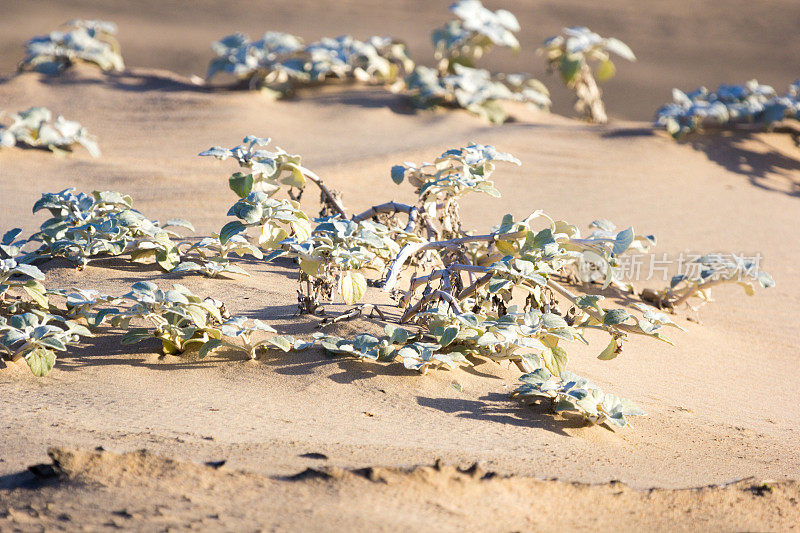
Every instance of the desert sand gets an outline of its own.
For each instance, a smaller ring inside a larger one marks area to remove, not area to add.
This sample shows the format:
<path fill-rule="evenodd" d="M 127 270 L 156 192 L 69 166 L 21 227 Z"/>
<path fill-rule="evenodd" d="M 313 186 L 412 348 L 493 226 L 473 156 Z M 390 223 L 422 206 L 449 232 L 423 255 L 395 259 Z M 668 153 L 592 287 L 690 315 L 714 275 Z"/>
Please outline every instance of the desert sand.
<path fill-rule="evenodd" d="M 248 361 L 222 351 L 204 360 L 159 355 L 156 343 L 123 348 L 114 336 L 98 337 L 62 356 L 50 376 L 35 379 L 24 364 L 0 362 L 0 530 L 134 528 L 321 530 L 534 530 L 543 528 L 787 530 L 800 524 L 800 445 L 796 327 L 799 308 L 800 151 L 786 135 L 707 135 L 679 145 L 647 122 L 672 88 L 756 78 L 781 88 L 800 72 L 794 26 L 800 12 L 795 2 L 717 2 L 699 9 L 690 1 L 643 7 L 619 1 L 601 9 L 592 2 L 544 2 L 512 7 L 523 24 L 520 56 L 495 52 L 486 57 L 489 68 L 537 72 L 554 93 L 554 114 L 513 107 L 515 121 L 495 128 L 464 112 L 414 112 L 403 98 L 378 87 L 336 87 L 302 91 L 295 100 L 273 102 L 256 93 L 198 87 L 188 76 L 204 72 L 210 41 L 232 31 L 285 30 L 307 38 L 351 32 L 359 36 L 389 33 L 405 38 L 416 58 L 429 58 L 428 31 L 448 18 L 445 1 L 420 7 L 410 1 L 381 6 L 354 0 L 321 8 L 310 2 L 239 3 L 224 8 L 205 2 L 106 4 L 67 1 L 47 10 L 44 2 L 4 2 L 0 36 L 0 108 L 14 111 L 40 104 L 82 123 L 98 137 L 103 156 L 94 160 L 80 149 L 64 158 L 39 150 L 5 149 L 0 152 L 0 227 L 34 231 L 44 218 L 29 213 L 39 194 L 73 186 L 82 191 L 117 189 L 134 197 L 134 206 L 151 218 L 186 217 L 202 236 L 219 230 L 234 199 L 225 182 L 235 164 L 196 157 L 211 145 L 234 146 L 247 134 L 269 136 L 340 191 L 351 213 L 388 200 L 411 200 L 412 189 L 393 185 L 388 170 L 394 163 L 429 160 L 446 149 L 477 141 L 514 153 L 524 165 L 499 167 L 493 176 L 503 199 L 467 199 L 461 208 L 466 226 L 486 231 L 508 212 L 520 218 L 538 208 L 583 227 L 600 217 L 658 236 L 657 253 L 674 257 L 683 252 L 759 253 L 778 286 L 749 298 L 737 286 L 722 287 L 698 314 L 681 309 L 673 318 L 688 332 L 671 334 L 677 346 L 637 339 L 613 362 L 595 360 L 596 347 L 572 346 L 570 368 L 640 405 L 649 413 L 622 431 L 589 426 L 508 400 L 519 372 L 496 363 L 420 376 L 402 368 L 325 357 L 321 349 Z M 155 268 L 111 259 L 94 261 L 82 272 L 59 260 L 45 264 L 49 286 L 87 288 L 118 294 L 137 279 L 184 283 L 193 291 L 224 300 L 232 313 L 265 319 L 281 331 L 300 336 L 315 332 L 316 318 L 296 317 L 295 272 L 288 263 L 246 264 L 253 277 L 221 280 L 163 275 Z M 599 128 L 571 119 L 570 95 L 540 68 L 532 48 L 561 25 L 581 23 L 627 41 L 640 57 L 605 87 L 612 124 Z M 128 71 L 112 76 L 82 65 L 58 77 L 12 73 L 26 39 L 75 16 L 117 21 Z M 381 329 L 381 321 L 360 319 L 331 327 L 340 336 Z M 367 300 L 391 305 L 387 294 L 371 288 Z M 315 193 L 301 202 L 312 213 L 318 209 Z M 665 282 L 655 278 L 636 285 L 656 287 Z"/>

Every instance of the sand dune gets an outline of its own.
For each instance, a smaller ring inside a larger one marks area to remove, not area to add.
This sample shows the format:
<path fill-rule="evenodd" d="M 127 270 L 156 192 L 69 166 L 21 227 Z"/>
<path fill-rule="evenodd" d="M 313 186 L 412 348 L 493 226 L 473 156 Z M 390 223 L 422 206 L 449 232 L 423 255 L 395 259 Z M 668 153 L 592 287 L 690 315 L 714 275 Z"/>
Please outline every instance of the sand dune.
<path fill-rule="evenodd" d="M 637 401 L 650 413 L 623 432 L 585 426 L 507 400 L 519 372 L 493 364 L 420 376 L 400 368 L 326 358 L 319 350 L 247 363 L 223 352 L 205 360 L 156 356 L 156 346 L 122 347 L 112 338 L 99 338 L 61 358 L 49 377 L 39 380 L 18 364 L 0 362 L 0 492 L 0 527 L 62 526 L 58 509 L 92 526 L 141 524 L 142 529 L 190 522 L 197 510 L 222 517 L 197 525 L 229 528 L 375 525 L 378 529 L 422 529 L 428 520 L 447 529 L 535 529 L 542 522 L 566 527 L 633 528 L 785 529 L 797 523 L 796 482 L 785 482 L 763 497 L 748 490 L 756 481 L 697 491 L 637 492 L 648 488 L 679 489 L 721 484 L 744 478 L 791 480 L 800 479 L 797 342 L 780 328 L 796 326 L 800 300 L 797 239 L 800 157 L 790 139 L 775 134 L 710 136 L 680 145 L 640 121 L 617 121 L 607 127 L 593 127 L 556 115 L 515 108 L 516 122 L 493 128 L 465 112 L 414 113 L 403 99 L 380 88 L 339 87 L 303 92 L 294 100 L 273 103 L 258 94 L 202 89 L 186 76 L 203 68 L 208 41 L 239 26 L 257 35 L 261 20 L 248 20 L 249 3 L 220 14 L 232 27 L 207 18 L 212 3 L 198 3 L 178 27 L 173 5 L 105 8 L 78 2 L 68 16 L 42 15 L 40 29 L 24 18 L 38 3 L 6 5 L 19 24 L 4 25 L 0 71 L 11 71 L 19 41 L 68 17 L 93 13 L 119 22 L 128 65 L 146 65 L 110 77 L 83 66 L 54 79 L 29 72 L 0 83 L 0 103 L 9 111 L 41 104 L 82 123 L 98 137 L 104 156 L 95 160 L 80 150 L 62 159 L 42 150 L 0 150 L 0 228 L 34 230 L 43 219 L 29 212 L 40 193 L 75 186 L 80 190 L 115 189 L 133 195 L 136 207 L 152 218 L 184 217 L 194 222 L 200 236 L 219 230 L 234 199 L 225 182 L 234 165 L 196 156 L 211 145 L 234 146 L 248 133 L 269 136 L 340 190 L 351 213 L 389 199 L 411 200 L 412 190 L 391 183 L 388 168 L 402 161 L 430 160 L 445 149 L 477 140 L 517 154 L 524 166 L 499 167 L 495 175 L 503 200 L 466 200 L 462 209 L 466 226 L 486 230 L 508 212 L 520 218 L 538 208 L 582 226 L 601 216 L 659 237 L 658 253 L 705 252 L 760 253 L 779 287 L 748 297 L 736 287 L 723 287 L 698 316 L 682 311 L 674 319 L 689 332 L 673 335 L 678 347 L 645 341 L 631 342 L 622 357 L 608 363 L 594 359 L 594 348 L 574 347 L 570 366 L 605 388 Z M 646 37 L 649 23 L 683 30 L 695 14 L 676 5 L 675 14 L 641 13 L 620 1 L 603 17 L 586 1 L 568 8 L 549 3 L 519 9 L 520 18 L 562 25 L 580 8 L 592 25 L 624 38 L 643 50 L 641 63 L 620 69 L 619 85 L 608 85 L 609 106 L 615 116 L 646 120 L 656 88 L 664 93 L 689 72 L 702 73 L 710 83 L 747 72 L 780 86 L 789 69 L 772 40 L 779 33 L 753 29 L 750 42 L 765 54 L 748 60 L 733 32 L 747 26 L 746 15 L 758 7 L 766 12 L 759 24 L 785 23 L 795 3 L 720 2 L 697 18 L 734 14 L 696 36 L 741 59 L 727 70 L 708 69 L 709 58 L 675 54 L 674 63 L 662 64 L 644 52 L 657 49 L 667 36 Z M 281 263 L 246 265 L 254 277 L 227 281 L 173 277 L 196 291 L 225 300 L 233 312 L 266 319 L 285 332 L 304 336 L 314 331 L 315 319 L 296 316 L 294 270 Z M 391 25 L 361 3 L 344 2 L 331 17 L 307 18 L 311 5 L 301 4 L 298 14 L 278 3 L 276 23 L 311 38 L 349 21 L 368 33 L 408 33 L 413 50 L 425 50 L 424 32 L 445 17 L 439 5 L 418 12 L 393 3 Z M 46 265 L 50 286 L 97 288 L 119 294 L 137 278 L 172 282 L 154 269 L 111 260 L 94 262 L 82 273 L 59 261 Z M 24 489 L 26 466 L 46 461 L 48 446 L 128 452 L 143 448 L 165 457 L 59 452 L 67 480 L 35 491 Z M 330 468 L 389 467 L 387 486 L 347 473 L 334 480 L 276 481 L 321 463 Z M 433 463 L 436 458 L 465 468 L 477 460 L 501 478 L 479 482 L 464 473 L 393 469 Z M 530 502 L 569 500 L 588 523 Z M 380 330 L 380 323 L 364 319 L 336 325 L 341 334 Z M 146 51 L 158 29 L 177 27 L 152 56 Z M 586 483 L 625 482 L 588 487 L 536 481 L 551 477 Z M 238 496 L 266 507 L 248 514 L 239 509 Z M 471 499 L 486 500 L 486 516 L 471 515 Z M 220 471 L 191 464 L 226 459 Z M 388 304 L 386 295 L 371 288 L 368 299 Z M 279 513 L 266 517 L 273 500 L 285 501 Z M 316 197 L 306 194 L 302 205 L 315 213 Z M 697 52 L 700 47 L 679 39 L 680 50 Z M 160 512 L 145 496 L 168 501 Z M 204 487 L 182 501 L 184 487 Z M 327 455 L 325 462 L 301 456 L 311 452 Z M 411 15 L 425 17 L 426 28 L 417 27 Z M 443 487 L 454 495 L 446 500 L 434 493 Z M 108 502 L 92 511 L 86 500 Z M 119 460 L 131 473 L 120 475 Z M 512 60 L 497 58 L 498 69 Z"/>

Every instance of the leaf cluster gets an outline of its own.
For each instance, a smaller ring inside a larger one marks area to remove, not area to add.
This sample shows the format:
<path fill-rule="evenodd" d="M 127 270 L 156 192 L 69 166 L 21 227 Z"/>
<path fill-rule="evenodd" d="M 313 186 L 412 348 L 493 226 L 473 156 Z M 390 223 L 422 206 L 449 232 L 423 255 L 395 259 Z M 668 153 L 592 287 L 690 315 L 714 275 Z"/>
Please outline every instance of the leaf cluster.
<path fill-rule="evenodd" d="M 693 308 L 691 299 L 697 299 L 701 304 L 711 301 L 711 288 L 717 285 L 734 283 L 742 286 L 748 296 L 755 295 L 754 283 L 763 288 L 769 288 L 775 285 L 773 278 L 751 259 L 739 256 L 731 256 L 719 254 L 706 254 L 692 261 L 687 269 L 688 273 L 683 273 L 672 277 L 668 287 L 657 291 L 649 290 L 643 291 L 642 298 L 660 308 L 672 310 L 683 304 Z M 698 268 L 690 268 L 694 264 Z"/>
<path fill-rule="evenodd" d="M 761 129 L 769 129 L 787 119 L 800 120 L 800 79 L 793 83 L 785 94 L 779 95 L 771 86 L 759 84 L 756 80 L 751 80 L 742 85 L 721 85 L 714 91 L 710 91 L 704 87 L 685 93 L 677 89 L 673 89 L 673 101 L 661 107 L 656 113 L 655 125 L 666 129 L 675 139 L 681 139 L 692 133 L 714 128 L 731 129 L 754 127 Z"/>
<path fill-rule="evenodd" d="M 484 7 L 479 0 L 460 0 L 449 8 L 458 18 L 433 32 L 434 54 L 438 62 L 438 69 L 418 65 L 397 88 L 406 92 L 416 107 L 429 108 L 440 106 L 462 108 L 496 124 L 502 123 L 509 117 L 502 104 L 503 101 L 526 102 L 546 111 L 550 105 L 549 93 L 542 83 L 525 74 L 494 74 L 475 66 L 483 54 L 495 45 L 518 50 L 520 45 L 514 34 L 520 30 L 518 22 L 513 14 L 505 10 L 492 11 Z"/>
<path fill-rule="evenodd" d="M 413 68 L 413 63 L 409 57 L 404 44 L 391 38 L 374 36 L 363 42 L 348 35 L 333 38 L 325 38 L 305 46 L 301 39 L 289 34 L 277 32 L 268 32 L 259 40 L 251 42 L 246 35 L 239 33 L 228 36 L 211 45 L 217 57 L 209 64 L 207 79 L 211 79 L 219 73 L 226 72 L 245 82 L 252 89 L 260 89 L 278 99 L 290 94 L 300 87 L 321 83 L 329 79 L 353 80 L 375 84 L 392 82 L 403 72 Z"/>
<path fill-rule="evenodd" d="M 617 69 L 610 55 L 615 54 L 629 61 L 636 61 L 635 55 L 626 44 L 616 38 L 604 38 L 585 27 L 572 27 L 563 29 L 561 34 L 548 38 L 537 52 L 544 55 L 550 72 L 558 72 L 562 80 L 576 95 L 575 109 L 589 122 L 606 123 L 607 118 L 602 100 L 602 93 L 596 81 L 604 81 L 613 77 Z M 593 73 L 591 64 L 596 65 Z"/>
<path fill-rule="evenodd" d="M 34 375 L 41 377 L 47 374 L 55 364 L 57 351 L 66 351 L 68 345 L 73 345 L 79 342 L 81 336 L 92 336 L 91 332 L 84 326 L 51 314 L 40 311 L 31 311 L 20 314 L 14 315 L 7 319 L 0 315 L 0 352 L 4 353 L 6 357 L 13 361 L 24 358 Z"/>
<path fill-rule="evenodd" d="M 544 55 L 551 69 L 559 73 L 564 83 L 571 87 L 581 82 L 581 77 L 587 75 L 583 70 L 586 65 L 593 63 L 597 65 L 594 74 L 600 82 L 615 76 L 616 68 L 611 58 L 611 54 L 615 54 L 629 61 L 635 61 L 636 57 L 630 48 L 617 38 L 604 38 L 585 27 L 562 28 L 562 33 L 547 39 L 539 52 Z"/>
<path fill-rule="evenodd" d="M 26 56 L 19 64 L 19 70 L 33 70 L 49 74 L 59 73 L 77 62 L 95 63 L 102 71 L 122 71 L 125 67 L 116 38 L 117 28 L 114 23 L 96 20 L 80 20 L 76 19 L 63 24 L 60 28 L 46 35 L 32 38 L 26 43 Z"/>
<path fill-rule="evenodd" d="M 479 0 L 460 0 L 450 6 L 450 11 L 458 18 L 445 24 L 442 28 L 435 30 L 432 35 L 436 58 L 439 62 L 439 71 L 453 71 L 456 64 L 475 68 L 475 63 L 487 51 L 495 45 L 519 51 L 520 45 L 514 34 L 520 31 L 520 26 L 515 16 L 507 10 L 492 11 L 484 7 Z"/>
<path fill-rule="evenodd" d="M 429 231 L 429 238 L 454 238 L 462 235 L 458 201 L 463 195 L 474 192 L 483 193 L 496 198 L 501 195 L 490 178 L 495 168 L 496 162 L 506 162 L 521 165 L 520 161 L 511 154 L 497 151 L 494 147 L 472 143 L 465 147 L 445 151 L 431 163 L 416 164 L 411 162 L 393 166 L 391 170 L 391 179 L 400 185 L 404 180 L 416 188 L 419 199 L 419 205 Z"/>
<path fill-rule="evenodd" d="M 554 375 L 542 367 L 520 377 L 522 384 L 511 395 L 522 401 L 539 400 L 550 401 L 555 412 L 576 412 L 593 424 L 605 424 L 617 427 L 625 427 L 629 423 L 626 417 L 646 415 L 644 411 L 634 403 L 610 393 L 606 393 L 586 379 L 567 371 Z"/>
<path fill-rule="evenodd" d="M 181 219 L 170 219 L 163 225 L 149 219 L 132 207 L 132 199 L 128 196 L 112 191 L 95 191 L 90 195 L 83 193 L 75 194 L 73 187 L 57 193 L 45 193 L 33 206 L 34 213 L 45 209 L 52 216 L 42 224 L 39 231 L 29 240 L 41 242 L 40 248 L 32 253 L 38 258 L 64 257 L 74 262 L 81 268 L 85 267 L 91 258 L 104 255 L 117 256 L 129 252 L 132 261 L 153 259 L 166 271 L 172 270 L 180 261 L 180 254 L 176 243 L 171 240 L 178 235 L 166 228 L 178 226 L 193 230 L 191 224 Z"/>
<path fill-rule="evenodd" d="M 248 173 L 236 172 L 229 179 L 229 186 L 240 198 L 244 198 L 254 191 L 259 191 L 272 195 L 279 190 L 282 185 L 301 190 L 305 187 L 309 171 L 301 166 L 301 156 L 289 154 L 277 146 L 273 152 L 262 148 L 271 142 L 271 138 L 261 138 L 254 135 L 249 135 L 243 139 L 243 144 L 237 146 L 230 149 L 215 146 L 198 154 L 202 156 L 210 156 L 222 161 L 231 158 L 236 160 L 240 167 L 248 169 Z"/>
<path fill-rule="evenodd" d="M 100 157 L 100 151 L 95 140 L 80 123 L 67 120 L 59 115 L 54 122 L 51 110 L 44 107 L 33 107 L 25 111 L 8 115 L 12 122 L 6 126 L 0 125 L 0 148 L 21 145 L 46 148 L 58 154 L 71 150 L 73 146 L 77 144 L 82 146 L 89 152 L 92 157 Z"/>

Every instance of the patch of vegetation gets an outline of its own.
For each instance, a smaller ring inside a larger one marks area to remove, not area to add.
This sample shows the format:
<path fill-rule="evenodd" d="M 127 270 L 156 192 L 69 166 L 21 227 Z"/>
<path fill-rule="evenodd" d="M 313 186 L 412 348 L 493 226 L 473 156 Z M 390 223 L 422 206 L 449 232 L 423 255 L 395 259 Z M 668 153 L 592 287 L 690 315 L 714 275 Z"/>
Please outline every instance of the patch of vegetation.
<path fill-rule="evenodd" d="M 117 30 L 115 23 L 97 20 L 83 20 L 75 19 L 64 24 L 58 29 L 45 36 L 34 37 L 26 43 L 26 57 L 19 63 L 19 70 L 32 70 L 49 74 L 57 74 L 79 62 L 93 63 L 104 71 L 123 71 L 124 65 L 119 44 L 115 37 Z"/>
<path fill-rule="evenodd" d="M 575 109 L 586 121 L 603 124 L 608 121 L 602 98 L 602 93 L 596 81 L 604 81 L 614 76 L 617 68 L 611 59 L 611 53 L 630 61 L 636 61 L 635 55 L 626 44 L 616 38 L 604 38 L 585 27 L 563 28 L 562 33 L 546 40 L 538 52 L 544 55 L 551 72 L 557 72 L 562 80 L 576 95 Z"/>
<path fill-rule="evenodd" d="M 708 300 L 711 286 L 737 282 L 753 295 L 753 281 L 766 288 L 775 284 L 770 276 L 744 261 L 733 263 L 714 254 L 700 258 L 697 277 L 678 276 L 666 289 L 641 293 L 642 301 L 619 307 L 607 304 L 602 295 L 585 293 L 588 286 L 574 274 L 581 266 L 591 265 L 592 279 L 607 290 L 625 292 L 624 301 L 631 301 L 630 288 L 618 279 L 620 257 L 631 250 L 646 251 L 655 244 L 654 236 L 637 234 L 632 228 L 619 230 L 609 220 L 597 219 L 586 237 L 576 226 L 537 210 L 521 220 L 507 214 L 489 233 L 479 234 L 462 227 L 460 199 L 471 192 L 501 197 L 491 178 L 499 163 L 521 164 L 514 156 L 479 143 L 447 150 L 430 163 L 394 165 L 389 175 L 396 184 L 410 183 L 417 195 L 416 204 L 382 203 L 348 218 L 340 196 L 331 192 L 320 177 L 301 166 L 299 156 L 256 149 L 269 141 L 249 135 L 242 145 L 229 150 L 217 147 L 201 154 L 235 159 L 249 174 L 234 174 L 228 182 L 239 198 L 228 213 L 236 219 L 211 236 L 192 243 L 172 240 L 179 237 L 163 228 L 171 224 L 189 226 L 185 221 L 170 221 L 164 227 L 133 210 L 131 198 L 116 192 L 44 194 L 33 210 L 47 209 L 53 215 L 31 239 L 21 240 L 17 229 L 7 233 L 0 242 L 3 331 L 10 332 L 2 344 L 7 357 L 29 357 L 32 370 L 40 376 L 51 368 L 56 356 L 41 350 L 60 350 L 87 333 L 106 324 L 125 331 L 120 340 L 126 345 L 157 338 L 165 355 L 197 350 L 200 358 L 216 350 L 240 351 L 252 359 L 265 350 L 302 350 L 319 343 L 328 353 L 381 364 L 398 364 L 423 374 L 436 369 L 473 365 L 482 360 L 513 363 L 523 372 L 522 384 L 512 395 L 524 401 L 548 401 L 556 412 L 575 412 L 591 423 L 625 427 L 629 416 L 645 414 L 633 403 L 603 391 L 568 370 L 570 342 L 590 343 L 586 332 L 603 332 L 608 343 L 596 350 L 601 361 L 617 358 L 630 338 L 640 336 L 671 343 L 663 332 L 668 328 L 680 329 L 660 307 L 671 311 L 694 298 Z M 127 253 L 136 260 L 152 258 L 167 272 L 199 272 L 223 280 L 223 274 L 245 272 L 229 259 L 234 255 L 269 261 L 285 256 L 297 264 L 299 312 L 322 315 L 324 303 L 337 297 L 354 308 L 319 322 L 320 326 L 375 313 L 384 321 L 384 335 L 364 333 L 350 339 L 319 332 L 304 340 L 278 334 L 261 320 L 230 316 L 222 302 L 202 297 L 177 284 L 166 290 L 153 282 L 136 282 L 124 296 L 106 296 L 93 291 L 44 290 L 43 273 L 32 263 L 61 255 L 84 267 L 92 257 Z M 321 190 L 322 212 L 319 218 L 308 217 L 295 200 L 275 198 L 284 185 L 292 198 L 301 196 L 308 179 Z M 370 284 L 394 296 L 402 315 L 389 323 L 378 304 L 365 302 Z M 39 243 L 39 249 L 24 251 L 30 243 Z M 53 301 L 64 297 L 63 308 Z M 407 290 L 397 288 L 407 279 Z"/>
<path fill-rule="evenodd" d="M 762 131 L 774 129 L 786 123 L 800 121 L 800 79 L 792 83 L 785 94 L 779 95 L 771 86 L 759 84 L 757 80 L 751 80 L 742 85 L 720 85 L 715 91 L 710 91 L 704 87 L 685 93 L 677 89 L 673 89 L 673 102 L 664 105 L 656 113 L 655 125 L 664 128 L 676 139 L 682 139 L 695 132 L 701 133 L 707 130 L 729 130 Z M 792 131 L 796 138 L 800 133 L 796 126 Z"/>
<path fill-rule="evenodd" d="M 334 38 L 325 38 L 305 46 L 300 38 L 289 34 L 277 32 L 267 32 L 260 40 L 252 41 L 245 35 L 240 33 L 229 35 L 211 45 L 217 57 L 210 62 L 207 75 L 208 81 L 221 73 L 233 75 L 250 89 L 257 89 L 277 99 L 290 95 L 298 88 L 323 83 L 330 79 L 351 80 L 372 84 L 391 83 L 404 73 L 414 67 L 403 43 L 389 37 L 371 37 L 364 42 L 347 35 Z"/>
<path fill-rule="evenodd" d="M 20 314 L 14 315 L 7 319 L 0 315 L 0 350 L 9 360 L 15 361 L 23 357 L 34 375 L 41 377 L 46 375 L 54 367 L 57 351 L 66 351 L 68 345 L 78 344 L 80 336 L 92 336 L 91 332 L 84 326 L 41 311 L 30 311 Z"/>
<path fill-rule="evenodd" d="M 0 148 L 7 147 L 12 147 L 16 145 L 46 148 L 57 154 L 61 154 L 72 150 L 73 146 L 77 144 L 82 146 L 94 157 L 100 157 L 100 150 L 95 140 L 80 123 L 67 120 L 59 115 L 54 122 L 52 111 L 44 107 L 34 107 L 25 111 L 21 111 L 15 114 L 9 114 L 12 123 L 6 126 L 0 125 Z M 5 115 L 0 112 L 0 119 Z"/>
<path fill-rule="evenodd" d="M 549 109 L 550 104 L 549 93 L 542 83 L 525 74 L 494 74 L 476 67 L 477 61 L 490 49 L 497 46 L 518 50 L 520 45 L 514 33 L 519 31 L 520 27 L 516 17 L 507 10 L 491 11 L 483 6 L 479 0 L 460 0 L 449 8 L 458 18 L 433 32 L 434 53 L 439 65 L 435 69 L 419 65 L 396 89 L 407 92 L 417 107 L 428 108 L 439 106 L 463 108 L 494 123 L 502 123 L 509 117 L 502 105 L 503 101 L 527 102 L 541 109 Z"/>
<path fill-rule="evenodd" d="M 189 222 L 181 219 L 168 220 L 164 225 L 146 218 L 143 214 L 132 208 L 132 198 L 114 191 L 96 191 L 89 195 L 82 193 L 75 194 L 74 189 L 70 188 L 57 193 L 46 193 L 33 205 L 33 213 L 46 209 L 51 216 L 28 241 L 41 243 L 40 247 L 26 256 L 26 261 L 38 258 L 63 257 L 73 262 L 80 268 L 84 268 L 90 259 L 101 256 L 117 256 L 128 253 L 132 261 L 153 260 L 166 271 L 172 270 L 180 261 L 180 256 L 176 243 L 171 240 L 178 235 L 166 228 L 173 227 L 183 227 L 194 230 Z"/>

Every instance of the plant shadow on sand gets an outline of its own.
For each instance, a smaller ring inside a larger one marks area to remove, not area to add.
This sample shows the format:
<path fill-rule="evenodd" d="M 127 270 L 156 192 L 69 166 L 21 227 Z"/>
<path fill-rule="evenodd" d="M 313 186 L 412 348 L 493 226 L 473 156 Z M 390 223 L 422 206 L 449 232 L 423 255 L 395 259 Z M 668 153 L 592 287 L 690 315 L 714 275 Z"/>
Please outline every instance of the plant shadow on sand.
<path fill-rule="evenodd" d="M 88 66 L 78 66 L 56 75 L 36 73 L 31 74 L 40 76 L 39 80 L 43 85 L 56 86 L 105 85 L 121 91 L 132 92 L 185 92 L 208 93 L 226 90 L 211 86 L 195 83 L 190 80 L 168 71 L 145 69 L 129 69 L 119 73 L 105 73 L 95 70 Z M 27 72 L 20 75 L 28 75 Z"/>
<path fill-rule="evenodd" d="M 197 82 L 169 71 L 138 68 L 128 69 L 119 73 L 104 73 L 87 66 L 79 65 L 57 75 L 30 73 L 38 76 L 42 84 L 52 86 L 105 85 L 119 91 L 144 93 L 153 92 L 171 93 L 169 92 L 248 94 L 259 96 L 259 91 L 251 90 L 244 83 L 222 84 L 205 84 L 201 81 Z M 301 102 L 333 107 L 342 106 L 376 109 L 384 108 L 401 115 L 413 115 L 418 112 L 406 96 L 392 92 L 386 87 L 380 86 L 360 85 L 355 83 L 334 81 L 323 87 L 312 86 L 297 88 L 296 93 L 280 100 L 286 103 Z M 0 83 L 9 82 L 13 77 L 0 79 Z"/>
<path fill-rule="evenodd" d="M 454 414 L 458 417 L 482 421 L 487 421 L 535 429 L 543 429 L 564 436 L 570 436 L 565 430 L 585 427 L 587 423 L 580 417 L 563 417 L 553 414 L 544 404 L 534 404 L 530 406 L 510 400 L 507 394 L 499 393 L 490 393 L 476 400 L 445 398 L 418 397 L 417 402 L 420 406 L 435 409 L 448 414 Z"/>
<path fill-rule="evenodd" d="M 94 366 L 121 365 L 173 372 L 177 370 L 190 371 L 227 363 L 244 363 L 249 359 L 243 354 L 230 349 L 221 349 L 203 359 L 198 359 L 195 354 L 180 358 L 157 356 L 161 345 L 154 339 L 132 346 L 122 346 L 117 335 L 112 334 L 89 338 L 68 353 L 59 356 L 58 366 L 61 371 L 71 372 Z M 527 406 L 511 400 L 505 393 L 490 393 L 475 400 L 417 396 L 417 402 L 420 406 L 427 407 L 460 417 L 530 428 L 544 429 L 563 436 L 571 436 L 564 430 L 579 428 L 585 425 L 582 419 L 557 417 L 542 405 Z M 400 363 L 387 364 L 366 362 L 344 357 L 330 357 L 320 348 L 313 348 L 307 351 L 286 353 L 276 350 L 271 350 L 258 358 L 257 363 L 267 371 L 282 375 L 293 376 L 319 374 L 336 383 L 345 385 L 382 376 L 391 376 L 400 379 L 426 379 L 415 371 L 407 369 Z M 490 374 L 478 373 L 490 378 L 495 378 Z"/>
<path fill-rule="evenodd" d="M 646 137 L 650 137 L 655 135 L 655 129 L 652 127 L 614 127 L 602 133 L 602 138 L 623 138 Z"/>
<path fill-rule="evenodd" d="M 786 154 L 768 142 L 757 134 L 743 131 L 720 131 L 694 134 L 684 141 L 679 141 L 705 154 L 708 159 L 729 171 L 747 177 L 752 185 L 769 191 L 782 192 L 791 196 L 800 196 L 800 181 L 796 177 L 800 169 L 800 132 L 792 129 L 778 129 L 775 133 L 791 135 L 795 145 L 792 149 L 795 154 Z M 652 136 L 656 134 L 657 129 L 653 127 L 615 128 L 601 134 L 605 138 L 628 138 Z"/>
<path fill-rule="evenodd" d="M 727 170 L 747 177 L 752 185 L 764 189 L 783 193 L 793 196 L 800 196 L 800 182 L 796 177 L 800 169 L 800 148 L 794 147 L 796 157 L 784 154 L 762 138 L 742 132 L 720 132 L 694 136 L 688 142 L 695 150 L 702 151 L 709 159 Z"/>
<path fill-rule="evenodd" d="M 332 107 L 346 106 L 351 107 L 358 107 L 368 109 L 387 109 L 396 114 L 403 115 L 412 115 L 422 112 L 413 107 L 409 98 L 401 94 L 391 92 L 388 88 L 380 86 L 366 86 L 349 83 L 339 83 L 329 87 L 311 87 L 299 89 L 294 97 L 286 98 L 285 102 L 300 102 Z"/>

